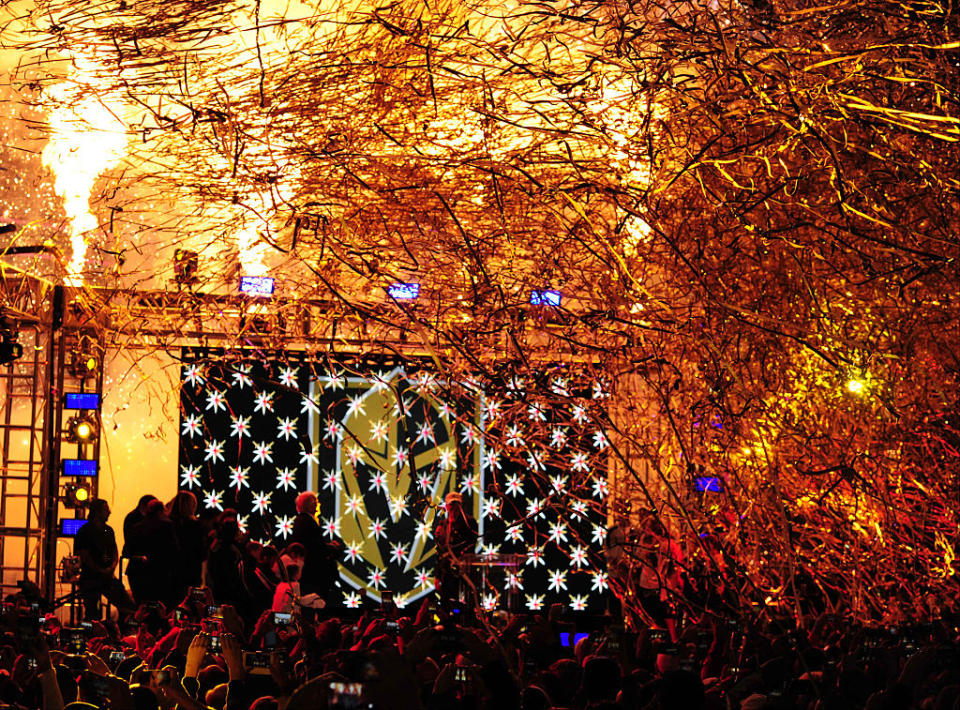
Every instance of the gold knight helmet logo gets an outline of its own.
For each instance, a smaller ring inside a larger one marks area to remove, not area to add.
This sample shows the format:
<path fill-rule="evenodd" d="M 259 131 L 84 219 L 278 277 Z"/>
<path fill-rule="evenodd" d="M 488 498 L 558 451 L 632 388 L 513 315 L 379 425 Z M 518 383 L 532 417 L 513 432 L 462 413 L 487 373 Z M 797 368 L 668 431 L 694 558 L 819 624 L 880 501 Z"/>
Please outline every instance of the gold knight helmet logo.
<path fill-rule="evenodd" d="M 335 463 L 315 478 L 323 508 L 321 523 L 330 535 L 336 530 L 345 546 L 340 562 L 340 579 L 355 590 L 345 589 L 345 602 L 357 604 L 364 595 L 379 601 L 381 590 L 390 589 L 399 606 L 408 604 L 434 589 L 435 546 L 432 529 L 446 493 L 460 489 L 476 518 L 480 508 L 483 486 L 480 462 L 483 443 L 476 397 L 453 405 L 442 399 L 432 378 L 423 375 L 415 380 L 408 379 L 400 367 L 389 372 L 368 377 L 341 377 L 337 382 L 337 401 L 329 408 L 322 407 L 314 430 L 317 443 L 324 438 L 335 450 Z M 317 390 L 315 401 L 328 401 L 332 392 Z M 330 459 L 321 455 L 321 467 Z M 323 389 L 330 390 L 331 377 Z"/>

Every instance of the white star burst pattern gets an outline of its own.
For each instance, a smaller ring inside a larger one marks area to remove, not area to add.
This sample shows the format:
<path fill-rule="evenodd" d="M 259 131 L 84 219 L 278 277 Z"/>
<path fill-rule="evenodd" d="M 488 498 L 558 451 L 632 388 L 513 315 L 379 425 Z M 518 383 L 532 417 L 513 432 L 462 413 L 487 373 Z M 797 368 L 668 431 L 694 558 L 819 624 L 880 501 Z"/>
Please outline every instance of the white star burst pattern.
<path fill-rule="evenodd" d="M 279 378 L 281 385 L 285 387 L 297 389 L 298 385 L 297 377 L 298 375 L 298 369 L 288 367 L 281 370 Z"/>
<path fill-rule="evenodd" d="M 187 367 L 184 372 L 184 381 L 188 383 L 192 386 L 197 386 L 206 381 L 203 374 L 203 369 L 200 365 L 195 363 Z"/>
<path fill-rule="evenodd" d="M 293 524 L 294 520 L 293 517 L 283 516 L 278 516 L 276 520 L 276 534 L 285 539 L 291 535 L 293 531 Z"/>
<path fill-rule="evenodd" d="M 191 490 L 194 486 L 200 487 L 200 470 L 197 466 L 186 465 L 181 467 L 181 486 Z"/>
<path fill-rule="evenodd" d="M 294 469 L 286 468 L 281 469 L 277 469 L 276 488 L 278 489 L 282 488 L 285 492 L 296 487 L 296 472 Z"/>
<path fill-rule="evenodd" d="M 211 461 L 214 465 L 219 461 L 224 461 L 224 441 L 212 440 L 205 448 L 205 452 L 204 461 Z"/>
<path fill-rule="evenodd" d="M 202 427 L 202 417 L 195 415 L 187 415 L 182 422 L 182 434 L 185 436 L 190 436 L 191 438 L 201 433 Z"/>
<path fill-rule="evenodd" d="M 231 417 L 231 437 L 242 438 L 245 436 L 250 437 L 250 417 L 236 416 L 238 417 Z"/>
<path fill-rule="evenodd" d="M 211 390 L 207 397 L 207 401 L 206 410 L 216 413 L 222 410 L 226 410 L 227 403 L 226 396 L 218 390 Z"/>
<path fill-rule="evenodd" d="M 270 511 L 272 492 L 256 492 L 253 496 L 253 511 L 263 515 Z"/>
<path fill-rule="evenodd" d="M 281 418 L 278 423 L 278 431 L 277 436 L 282 437 L 285 441 L 297 437 L 297 429 L 298 419 L 294 417 L 289 419 Z"/>
<path fill-rule="evenodd" d="M 223 511 L 223 507 L 222 503 L 223 497 L 223 491 L 219 491 L 213 490 L 209 492 L 203 490 L 204 500 L 203 500 L 205 508 Z"/>
<path fill-rule="evenodd" d="M 273 462 L 272 453 L 273 442 L 256 442 L 254 448 L 254 453 L 253 457 L 254 461 L 262 465 Z"/>
<path fill-rule="evenodd" d="M 230 468 L 230 486 L 239 489 L 243 487 L 249 488 L 249 468 L 243 467 L 239 466 Z"/>

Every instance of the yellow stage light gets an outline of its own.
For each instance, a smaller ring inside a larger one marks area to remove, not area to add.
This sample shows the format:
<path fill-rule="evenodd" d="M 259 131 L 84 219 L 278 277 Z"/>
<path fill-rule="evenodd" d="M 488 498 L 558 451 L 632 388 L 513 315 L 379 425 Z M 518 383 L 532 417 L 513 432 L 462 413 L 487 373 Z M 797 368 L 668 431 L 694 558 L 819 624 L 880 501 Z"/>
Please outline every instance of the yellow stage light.
<path fill-rule="evenodd" d="M 866 384 L 863 380 L 856 378 L 851 378 L 846 382 L 846 387 L 848 391 L 854 394 L 862 394 L 866 389 Z"/>
<path fill-rule="evenodd" d="M 96 423 L 86 415 L 79 415 L 69 419 L 67 423 L 67 430 L 66 432 L 67 440 L 73 443 L 84 444 L 97 440 L 98 430 Z"/>

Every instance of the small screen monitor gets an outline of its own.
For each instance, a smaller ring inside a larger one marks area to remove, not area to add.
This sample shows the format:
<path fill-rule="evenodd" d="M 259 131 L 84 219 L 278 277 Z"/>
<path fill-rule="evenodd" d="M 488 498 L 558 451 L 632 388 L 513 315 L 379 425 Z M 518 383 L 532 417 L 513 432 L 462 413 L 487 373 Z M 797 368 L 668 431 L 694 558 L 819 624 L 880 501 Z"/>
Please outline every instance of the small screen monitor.
<path fill-rule="evenodd" d="M 561 303 L 561 292 L 556 290 L 533 290 L 530 296 L 530 303 L 533 305 L 559 307 Z"/>
<path fill-rule="evenodd" d="M 420 288 L 420 283 L 394 283 L 388 289 L 388 293 L 391 298 L 399 300 L 409 300 L 418 299 Z"/>
<path fill-rule="evenodd" d="M 694 478 L 697 491 L 705 492 L 722 492 L 723 488 L 722 480 L 716 476 L 699 476 Z"/>
<path fill-rule="evenodd" d="M 88 410 L 99 410 L 100 406 L 100 393 L 67 393 L 65 396 L 65 409 Z"/>
<path fill-rule="evenodd" d="M 242 276 L 240 282 L 240 292 L 252 296 L 265 297 L 273 296 L 274 291 L 274 279 L 270 277 L 258 276 Z"/>
<path fill-rule="evenodd" d="M 87 523 L 87 520 L 83 519 L 60 519 L 60 535 L 66 537 L 71 537 L 75 536 L 81 527 Z"/>
<path fill-rule="evenodd" d="M 63 459 L 63 476 L 94 477 L 98 475 L 98 464 L 96 460 L 82 459 Z"/>

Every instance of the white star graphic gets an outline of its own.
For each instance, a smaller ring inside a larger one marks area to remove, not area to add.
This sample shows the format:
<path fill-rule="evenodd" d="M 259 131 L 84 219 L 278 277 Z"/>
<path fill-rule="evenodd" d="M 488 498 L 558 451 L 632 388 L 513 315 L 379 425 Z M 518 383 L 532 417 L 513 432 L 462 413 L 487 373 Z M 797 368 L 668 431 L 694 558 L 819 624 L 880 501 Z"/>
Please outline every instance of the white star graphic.
<path fill-rule="evenodd" d="M 362 558 L 361 547 L 357 542 L 351 542 L 346 547 L 344 553 L 346 561 L 353 563 Z"/>
<path fill-rule="evenodd" d="M 435 443 L 435 435 L 433 429 L 428 422 L 423 422 L 419 427 L 417 436 L 414 443 L 417 444 L 421 443 L 425 444 L 430 443 Z"/>
<path fill-rule="evenodd" d="M 200 486 L 200 481 L 199 479 L 200 471 L 199 467 L 189 465 L 181 467 L 181 485 L 191 489 L 195 486 Z"/>
<path fill-rule="evenodd" d="M 450 447 L 445 447 L 447 448 L 438 449 L 438 460 L 439 466 L 442 471 L 450 471 L 456 468 L 456 452 L 454 448 Z"/>
<path fill-rule="evenodd" d="M 368 574 L 368 584 L 372 587 L 377 590 L 385 586 L 385 575 L 382 570 L 374 568 Z"/>
<path fill-rule="evenodd" d="M 518 474 L 512 474 L 507 477 L 506 488 L 507 493 L 512 496 L 523 495 L 524 491 L 523 483 Z"/>
<path fill-rule="evenodd" d="M 350 444 L 346 453 L 347 460 L 352 466 L 356 467 L 357 464 L 363 456 L 363 449 L 356 444 Z"/>
<path fill-rule="evenodd" d="M 370 521 L 369 526 L 369 534 L 374 537 L 374 539 L 378 540 L 386 535 L 386 526 L 385 522 L 378 518 Z"/>
<path fill-rule="evenodd" d="M 579 568 L 582 567 L 589 566 L 588 554 L 586 549 L 580 545 L 576 545 L 571 549 L 570 556 L 570 566 Z"/>
<path fill-rule="evenodd" d="M 325 376 L 318 377 L 318 380 L 323 383 L 324 388 L 333 390 L 344 389 L 346 384 L 346 379 L 342 373 L 338 371 L 328 371 Z"/>
<path fill-rule="evenodd" d="M 241 439 L 245 436 L 250 436 L 250 426 L 249 428 L 250 417 L 237 416 L 239 417 L 231 417 L 231 436 L 241 438 Z"/>
<path fill-rule="evenodd" d="M 598 592 L 604 592 L 608 587 L 608 574 L 602 571 L 592 572 L 592 579 L 591 590 Z"/>
<path fill-rule="evenodd" d="M 296 418 L 285 419 L 281 417 L 278 421 L 278 438 L 281 437 L 285 440 L 296 437 L 297 433 L 297 427 L 298 419 Z"/>
<path fill-rule="evenodd" d="M 339 471 L 335 469 L 324 470 L 323 473 L 324 489 L 334 491 L 340 489 L 341 483 L 341 479 Z"/>
<path fill-rule="evenodd" d="M 602 451 L 608 447 L 609 443 L 608 439 L 603 431 L 596 431 L 593 435 L 593 446 Z"/>
<path fill-rule="evenodd" d="M 571 456 L 571 460 L 570 467 L 572 471 L 586 473 L 590 471 L 587 454 L 578 451 Z"/>
<path fill-rule="evenodd" d="M 262 515 L 270 511 L 272 492 L 256 492 L 253 496 L 253 511 Z"/>
<path fill-rule="evenodd" d="M 323 527 L 324 533 L 328 538 L 332 539 L 340 536 L 341 532 L 340 527 L 340 517 L 331 517 L 329 518 L 324 518 L 323 523 Z"/>
<path fill-rule="evenodd" d="M 272 442 L 255 442 L 253 460 L 259 464 L 273 463 L 272 452 Z"/>
<path fill-rule="evenodd" d="M 309 397 L 303 396 L 301 402 L 300 411 L 305 414 L 312 413 L 314 414 L 319 413 L 319 404 L 314 400 Z"/>
<path fill-rule="evenodd" d="M 193 364 L 186 368 L 184 375 L 184 380 L 193 386 L 196 386 L 203 383 L 205 379 L 203 375 L 203 370 L 201 366 L 197 364 Z"/>
<path fill-rule="evenodd" d="M 219 491 L 213 490 L 209 492 L 202 490 L 204 497 L 204 504 L 207 509 L 215 509 L 221 511 L 223 510 L 222 501 L 223 491 Z"/>
<path fill-rule="evenodd" d="M 363 404 L 363 395 L 359 394 L 349 398 L 349 403 L 346 411 L 345 420 L 356 414 L 365 414 L 365 410 Z"/>
<path fill-rule="evenodd" d="M 226 397 L 220 392 L 216 390 L 209 390 L 209 393 L 207 397 L 207 404 L 205 409 L 216 413 L 222 410 L 226 410 Z"/>
<path fill-rule="evenodd" d="M 312 463 L 318 466 L 319 462 L 318 449 L 315 447 L 311 449 L 302 448 L 300 453 L 299 460 L 301 464 L 308 463 Z"/>
<path fill-rule="evenodd" d="M 378 443 L 386 439 L 388 432 L 388 426 L 387 422 L 381 419 L 374 423 L 371 427 L 370 432 L 370 436 L 373 441 Z"/>
<path fill-rule="evenodd" d="M 238 466 L 229 468 L 230 474 L 230 487 L 236 487 L 238 490 L 242 487 L 249 487 L 249 468 L 242 467 L 238 465 Z"/>
<path fill-rule="evenodd" d="M 188 415 L 184 420 L 182 424 L 182 434 L 190 436 L 191 438 L 200 433 L 202 426 L 202 418 L 198 415 Z"/>
<path fill-rule="evenodd" d="M 407 557 L 405 546 L 401 543 L 397 543 L 391 546 L 391 551 L 390 556 L 393 563 L 399 566 L 403 566 L 406 563 Z"/>
<path fill-rule="evenodd" d="M 293 531 L 293 517 L 279 516 L 276 520 L 276 534 L 282 536 L 285 540 Z"/>
<path fill-rule="evenodd" d="M 565 591 L 567 590 L 566 577 L 567 571 L 555 570 L 548 573 L 549 580 L 548 589 L 559 593 L 561 590 Z"/>
<path fill-rule="evenodd" d="M 298 370 L 289 367 L 282 370 L 280 374 L 279 381 L 283 386 L 291 388 L 298 388 L 297 381 Z"/>
<path fill-rule="evenodd" d="M 210 461 L 214 464 L 219 461 L 224 461 L 224 441 L 212 440 L 205 448 L 206 453 L 204 459 L 206 461 Z"/>
<path fill-rule="evenodd" d="M 243 366 L 233 373 L 232 374 L 232 378 L 236 386 L 241 390 L 246 386 L 252 386 L 252 380 L 248 373 L 250 372 L 250 366 Z"/>
<path fill-rule="evenodd" d="M 277 469 L 277 483 L 276 488 L 278 489 L 283 488 L 284 492 L 295 487 L 295 469 L 284 468 L 282 469 Z"/>
<path fill-rule="evenodd" d="M 272 392 L 261 392 L 255 399 L 255 403 L 254 412 L 265 414 L 268 412 L 273 412 L 274 408 L 273 401 L 274 396 Z"/>

